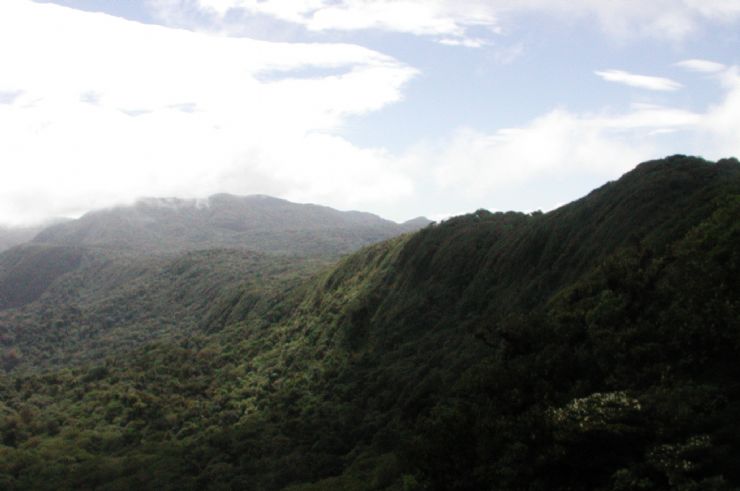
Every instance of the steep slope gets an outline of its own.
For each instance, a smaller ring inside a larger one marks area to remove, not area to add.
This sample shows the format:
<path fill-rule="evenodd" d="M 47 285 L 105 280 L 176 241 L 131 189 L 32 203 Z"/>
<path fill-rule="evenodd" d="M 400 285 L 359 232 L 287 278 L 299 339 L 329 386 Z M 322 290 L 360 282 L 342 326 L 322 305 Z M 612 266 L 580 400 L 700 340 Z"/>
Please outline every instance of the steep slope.
<path fill-rule="evenodd" d="M 4 251 L 15 246 L 29 241 L 34 238 L 37 233 L 41 230 L 41 227 L 8 227 L 0 226 L 0 252 Z"/>
<path fill-rule="evenodd" d="M 189 252 L 173 257 L 119 255 L 63 246 L 28 246 L 0 257 L 0 323 L 0 341 L 6 351 L 15 354 L 4 366 L 20 370 L 69 366 L 124 353 L 154 340 L 176 341 L 219 328 L 218 318 L 211 311 L 216 309 L 218 316 L 235 296 L 239 295 L 242 315 L 248 315 L 247 309 L 258 311 L 268 308 L 263 304 L 276 291 L 284 292 L 327 263 L 317 259 L 278 257 L 239 250 L 214 250 Z M 11 267 L 3 272 L 1 267 L 9 263 Z"/>
<path fill-rule="evenodd" d="M 15 248 L 0 255 L 0 310 L 24 305 L 39 298 L 48 286 L 61 276 L 74 270 L 80 266 L 84 252 L 80 248 L 56 246 L 34 246 L 28 245 Z"/>
<path fill-rule="evenodd" d="M 714 163 L 678 156 L 645 164 L 578 201 L 548 214 L 489 213 L 482 210 L 365 249 L 285 293 L 274 292 L 255 310 L 249 292 L 224 296 L 207 315 L 208 335 L 153 344 L 98 364 L 42 374 L 17 373 L 1 380 L 3 422 L 0 470 L 6 489 L 39 487 L 74 488 L 353 489 L 733 489 L 738 487 L 740 377 L 740 165 L 735 159 Z"/>
<path fill-rule="evenodd" d="M 308 204 L 298 204 L 266 196 L 238 196 L 219 194 L 204 200 L 158 199 L 144 199 L 132 206 L 90 212 L 78 220 L 44 229 L 35 239 L 36 243 L 83 246 L 112 247 L 150 253 L 164 253 L 217 248 L 238 248 L 275 254 L 334 256 L 356 250 L 363 246 L 423 227 L 431 222 L 422 218 L 400 225 L 368 213 L 356 212 L 342 212 L 326 207 Z"/>

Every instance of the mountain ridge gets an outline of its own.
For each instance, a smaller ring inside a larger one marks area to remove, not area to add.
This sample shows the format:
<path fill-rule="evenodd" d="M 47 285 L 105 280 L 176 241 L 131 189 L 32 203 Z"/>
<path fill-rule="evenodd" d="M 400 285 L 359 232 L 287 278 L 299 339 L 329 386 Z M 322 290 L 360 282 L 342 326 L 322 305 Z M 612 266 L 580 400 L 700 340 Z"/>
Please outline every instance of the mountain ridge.
<path fill-rule="evenodd" d="M 37 234 L 32 242 L 60 245 L 75 245 L 101 247 L 110 247 L 156 253 L 175 252 L 222 247 L 248 249 L 257 251 L 292 255 L 341 254 L 355 250 L 365 245 L 418 229 L 432 222 L 422 217 L 399 224 L 370 213 L 355 211 L 340 211 L 321 205 L 293 203 L 283 199 L 262 195 L 240 196 L 220 193 L 203 200 L 171 198 L 144 198 L 131 205 L 93 211 L 74 221 L 49 227 Z"/>

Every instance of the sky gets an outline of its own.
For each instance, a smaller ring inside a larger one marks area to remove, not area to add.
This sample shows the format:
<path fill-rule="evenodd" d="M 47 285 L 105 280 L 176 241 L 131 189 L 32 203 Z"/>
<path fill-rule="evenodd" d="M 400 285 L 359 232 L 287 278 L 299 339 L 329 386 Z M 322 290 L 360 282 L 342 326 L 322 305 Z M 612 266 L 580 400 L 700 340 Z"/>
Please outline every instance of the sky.
<path fill-rule="evenodd" d="M 436 220 L 486 207 L 491 211 L 553 209 L 632 169 L 642 161 L 679 153 L 715 159 L 740 155 L 740 0 L 219 0 L 1 0 L 0 9 L 0 225 L 24 225 L 59 217 L 76 217 L 92 209 L 131 203 L 142 197 L 202 198 L 215 193 L 265 194 L 297 201 L 372 212 L 398 222 L 422 215 Z"/>

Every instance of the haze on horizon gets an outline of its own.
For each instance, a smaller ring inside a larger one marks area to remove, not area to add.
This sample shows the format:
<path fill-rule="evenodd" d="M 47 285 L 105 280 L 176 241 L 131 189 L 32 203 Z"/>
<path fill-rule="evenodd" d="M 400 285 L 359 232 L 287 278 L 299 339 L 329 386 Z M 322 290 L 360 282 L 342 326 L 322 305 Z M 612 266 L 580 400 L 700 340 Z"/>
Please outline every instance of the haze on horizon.
<path fill-rule="evenodd" d="M 629 170 L 642 161 L 680 152 L 714 159 L 740 155 L 740 3 L 723 0 L 673 0 L 606 2 L 595 0 L 401 0 L 312 0 L 304 2 L 237 0 L 150 0 L 118 2 L 99 0 L 4 0 L 0 7 L 0 224 L 28 224 L 59 216 L 77 216 L 91 209 L 132 202 L 141 197 L 203 198 L 215 193 L 264 194 L 296 201 L 371 212 L 400 222 L 423 214 L 433 219 L 483 208 L 529 210 L 554 208 Z"/>

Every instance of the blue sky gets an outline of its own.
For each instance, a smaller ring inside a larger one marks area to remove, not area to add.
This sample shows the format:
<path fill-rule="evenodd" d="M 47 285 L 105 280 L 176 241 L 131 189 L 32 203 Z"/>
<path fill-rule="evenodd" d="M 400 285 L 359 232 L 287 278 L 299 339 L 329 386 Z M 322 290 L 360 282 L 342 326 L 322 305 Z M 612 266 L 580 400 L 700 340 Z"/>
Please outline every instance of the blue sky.
<path fill-rule="evenodd" d="M 128 203 L 144 196 L 204 197 L 212 193 L 267 194 L 346 209 L 367 210 L 398 221 L 423 214 L 436 219 L 481 208 L 496 210 L 548 210 L 575 199 L 645 160 L 676 153 L 696 154 L 712 159 L 740 155 L 740 2 L 733 0 L 671 0 L 606 2 L 599 0 L 72 0 L 2 0 L 0 16 L 0 224 L 23 224 L 58 216 L 76 216 L 90 209 Z"/>

